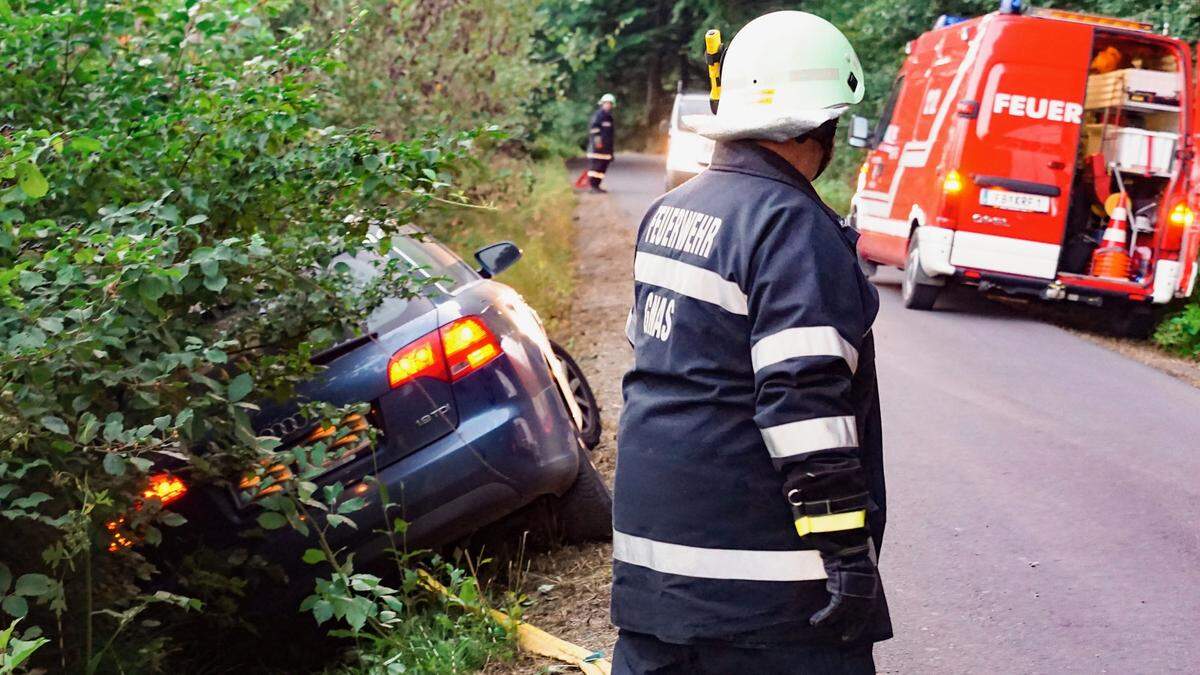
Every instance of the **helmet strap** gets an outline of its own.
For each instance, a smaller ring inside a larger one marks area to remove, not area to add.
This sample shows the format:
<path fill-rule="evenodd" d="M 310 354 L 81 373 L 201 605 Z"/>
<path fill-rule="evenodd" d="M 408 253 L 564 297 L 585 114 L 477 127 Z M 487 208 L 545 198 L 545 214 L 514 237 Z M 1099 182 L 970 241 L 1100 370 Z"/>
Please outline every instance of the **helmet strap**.
<path fill-rule="evenodd" d="M 822 174 L 832 160 L 834 152 L 834 145 L 838 123 L 838 118 L 835 117 L 814 129 L 798 136 L 794 139 L 800 143 L 810 139 L 816 141 L 822 150 L 822 158 L 817 171 L 814 176 L 814 181 Z"/>

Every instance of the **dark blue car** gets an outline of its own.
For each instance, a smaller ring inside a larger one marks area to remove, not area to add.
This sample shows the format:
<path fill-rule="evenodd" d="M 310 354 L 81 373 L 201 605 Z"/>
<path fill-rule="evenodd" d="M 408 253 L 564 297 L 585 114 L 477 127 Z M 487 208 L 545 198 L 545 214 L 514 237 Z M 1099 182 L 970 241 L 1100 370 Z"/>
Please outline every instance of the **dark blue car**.
<path fill-rule="evenodd" d="M 611 496 L 586 453 L 599 440 L 599 410 L 586 379 L 572 358 L 548 338 L 538 317 L 517 292 L 491 278 L 516 262 L 522 253 L 514 244 L 503 242 L 477 251 L 478 272 L 442 245 L 427 238 L 398 237 L 392 254 L 432 280 L 420 297 L 388 300 L 371 316 L 365 336 L 339 344 L 313 357 L 324 369 L 320 378 L 301 389 L 300 396 L 339 404 L 369 402 L 371 413 L 343 420 L 341 430 L 321 429 L 303 419 L 295 402 L 266 408 L 258 417 L 260 433 L 281 438 L 285 448 L 322 434 L 335 436 L 342 447 L 320 482 L 342 481 L 347 493 L 365 498 L 370 504 L 351 515 L 358 526 L 331 529 L 331 545 L 355 553 L 356 564 L 366 565 L 386 552 L 387 540 L 378 534 L 395 516 L 409 521 L 405 544 L 410 548 L 429 548 L 455 542 L 534 503 L 545 506 L 560 537 L 568 542 L 611 538 Z M 259 511 L 249 490 L 190 489 L 170 507 L 184 514 L 209 545 L 232 544 L 253 527 Z M 270 531 L 256 549 L 272 561 L 292 568 L 311 543 L 289 529 Z M 339 258 L 356 274 L 368 276 L 376 272 L 366 254 Z M 386 518 L 369 477 L 383 485 L 393 505 Z M 375 447 L 365 441 L 368 424 L 377 428 Z"/>

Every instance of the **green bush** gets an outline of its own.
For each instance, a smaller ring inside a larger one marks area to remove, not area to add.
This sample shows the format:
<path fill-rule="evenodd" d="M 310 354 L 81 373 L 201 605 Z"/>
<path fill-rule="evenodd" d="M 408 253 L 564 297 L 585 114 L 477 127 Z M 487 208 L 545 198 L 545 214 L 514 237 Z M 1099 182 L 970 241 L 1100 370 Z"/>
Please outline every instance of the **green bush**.
<path fill-rule="evenodd" d="M 1181 355 L 1195 358 L 1200 357 L 1200 299 L 1193 298 L 1188 305 L 1178 312 L 1170 315 L 1161 322 L 1153 337 L 1158 344 L 1169 351 Z"/>
<path fill-rule="evenodd" d="M 331 123 L 322 86 L 342 68 L 336 34 L 322 46 L 279 18 L 291 5 L 284 0 L 79 0 L 12 0 L 0 3 L 4 34 L 0 41 L 0 121 L 0 379 L 0 513 L 7 534 L 0 554 L 18 578 L 16 592 L 0 608 L 14 618 L 30 612 L 45 631 L 55 624 L 64 668 L 94 670 L 109 656 L 102 640 L 116 635 L 149 606 L 197 609 L 198 603 L 166 594 L 141 596 L 132 582 L 153 572 L 135 551 L 116 544 L 106 524 L 125 517 L 119 532 L 152 545 L 184 520 L 143 495 L 147 474 L 164 452 L 183 462 L 178 471 L 192 481 L 229 479 L 272 453 L 277 440 L 256 436 L 248 420 L 258 400 L 287 396 L 294 384 L 312 375 L 307 356 L 357 326 L 383 295 L 411 292 L 410 278 L 394 269 L 363 289 L 337 269 L 325 274 L 335 254 L 360 247 L 369 223 L 389 229 L 414 220 L 436 200 L 457 199 L 450 181 L 473 135 L 384 142 L 372 131 Z"/>
<path fill-rule="evenodd" d="M 532 93 L 546 86 L 552 69 L 535 56 L 533 36 L 547 19 L 537 11 L 538 0 L 300 0 L 296 11 L 299 19 L 312 26 L 314 36 L 323 41 L 343 28 L 351 16 L 355 27 L 339 42 L 337 53 L 350 67 L 336 71 L 330 79 L 329 115 L 342 122 L 371 124 L 389 138 L 407 138 L 435 128 L 451 132 L 475 130 L 485 120 L 521 143 L 531 142 L 530 134 L 541 112 Z"/>

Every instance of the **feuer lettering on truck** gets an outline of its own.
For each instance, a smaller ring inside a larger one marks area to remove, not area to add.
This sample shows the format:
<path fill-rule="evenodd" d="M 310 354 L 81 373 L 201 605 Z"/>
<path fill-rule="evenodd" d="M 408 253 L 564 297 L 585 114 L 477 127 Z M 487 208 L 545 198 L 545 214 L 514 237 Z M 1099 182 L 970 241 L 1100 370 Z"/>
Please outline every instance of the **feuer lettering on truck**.
<path fill-rule="evenodd" d="M 997 92 L 993 97 L 992 114 L 1004 113 L 1016 117 L 1024 117 L 1032 119 L 1045 119 L 1075 124 L 1082 124 L 1083 105 L 1077 103 L 1045 98 Z"/>

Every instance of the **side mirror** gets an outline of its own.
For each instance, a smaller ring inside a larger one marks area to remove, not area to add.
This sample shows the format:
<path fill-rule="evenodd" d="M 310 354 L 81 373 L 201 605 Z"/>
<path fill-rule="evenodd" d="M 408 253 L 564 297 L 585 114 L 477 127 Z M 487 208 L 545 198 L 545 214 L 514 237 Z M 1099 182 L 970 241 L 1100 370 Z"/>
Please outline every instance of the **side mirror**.
<path fill-rule="evenodd" d="M 475 257 L 480 265 L 479 274 L 485 278 L 491 278 L 501 273 L 509 268 L 521 258 L 523 252 L 515 244 L 509 241 L 502 241 L 478 249 L 475 253 Z"/>
<path fill-rule="evenodd" d="M 864 117 L 858 116 L 852 116 L 850 124 L 848 142 L 852 147 L 861 148 L 870 147 L 873 133 L 870 120 Z"/>

